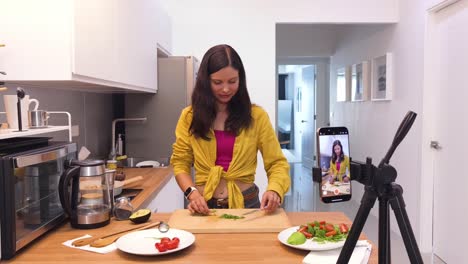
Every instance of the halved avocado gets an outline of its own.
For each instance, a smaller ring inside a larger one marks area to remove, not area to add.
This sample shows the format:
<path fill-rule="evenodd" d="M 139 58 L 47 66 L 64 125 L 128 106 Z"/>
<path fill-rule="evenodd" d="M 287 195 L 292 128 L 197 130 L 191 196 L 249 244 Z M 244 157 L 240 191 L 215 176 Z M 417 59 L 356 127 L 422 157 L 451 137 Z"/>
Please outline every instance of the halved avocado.
<path fill-rule="evenodd" d="M 139 209 L 130 216 L 129 218 L 132 222 L 137 223 L 137 224 L 147 222 L 151 215 L 151 210 L 147 209 Z"/>

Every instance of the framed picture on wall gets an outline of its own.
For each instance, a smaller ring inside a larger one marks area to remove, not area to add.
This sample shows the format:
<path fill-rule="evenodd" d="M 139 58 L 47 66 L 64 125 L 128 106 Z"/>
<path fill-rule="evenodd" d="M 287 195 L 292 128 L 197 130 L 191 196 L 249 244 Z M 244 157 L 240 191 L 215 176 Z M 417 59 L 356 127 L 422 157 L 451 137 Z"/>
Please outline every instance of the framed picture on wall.
<path fill-rule="evenodd" d="M 366 60 L 361 63 L 357 64 L 353 64 L 351 68 L 351 101 L 364 101 L 368 99 L 368 93 L 370 84 L 369 80 L 369 64 Z"/>
<path fill-rule="evenodd" d="M 385 55 L 377 57 L 372 60 L 372 84 L 371 99 L 374 101 L 391 100 L 392 98 L 393 75 L 393 71 L 392 54 L 388 53 Z"/>
<path fill-rule="evenodd" d="M 341 67 L 337 69 L 336 74 L 336 90 L 337 102 L 342 102 L 349 101 L 350 99 L 350 71 L 348 66 L 344 66 L 346 67 Z"/>

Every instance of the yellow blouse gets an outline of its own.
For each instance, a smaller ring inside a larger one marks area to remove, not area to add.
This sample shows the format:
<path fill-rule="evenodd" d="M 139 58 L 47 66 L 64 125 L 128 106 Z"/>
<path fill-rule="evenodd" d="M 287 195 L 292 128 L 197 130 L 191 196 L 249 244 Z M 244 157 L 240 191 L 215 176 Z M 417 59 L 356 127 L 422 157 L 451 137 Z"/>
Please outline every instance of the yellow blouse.
<path fill-rule="evenodd" d="M 288 190 L 290 185 L 289 165 L 281 150 L 278 140 L 266 112 L 260 106 L 252 106 L 253 123 L 249 129 L 243 129 L 235 140 L 232 160 L 226 173 L 221 166 L 215 166 L 217 149 L 214 132 L 211 128 L 208 136 L 210 141 L 200 138 L 196 138 L 188 131 L 193 117 L 192 109 L 190 105 L 182 111 L 175 131 L 176 140 L 173 146 L 173 153 L 170 161 L 176 176 L 182 173 L 190 174 L 192 163 L 195 169 L 195 185 L 205 185 L 203 197 L 208 201 L 212 196 L 222 177 L 227 181 L 229 208 L 244 208 L 243 194 L 233 180 L 237 180 L 247 183 L 253 183 L 257 166 L 257 153 L 259 149 L 262 154 L 263 160 L 268 179 L 267 189 L 279 193 L 282 202 L 285 194 Z"/>
<path fill-rule="evenodd" d="M 343 181 L 343 177 L 346 176 L 348 176 L 350 180 L 350 161 L 348 156 L 344 154 L 344 158 L 341 162 L 339 172 L 337 169 L 336 163 L 334 164 L 331 159 L 330 162 L 330 170 L 331 174 L 338 178 L 339 181 Z"/>

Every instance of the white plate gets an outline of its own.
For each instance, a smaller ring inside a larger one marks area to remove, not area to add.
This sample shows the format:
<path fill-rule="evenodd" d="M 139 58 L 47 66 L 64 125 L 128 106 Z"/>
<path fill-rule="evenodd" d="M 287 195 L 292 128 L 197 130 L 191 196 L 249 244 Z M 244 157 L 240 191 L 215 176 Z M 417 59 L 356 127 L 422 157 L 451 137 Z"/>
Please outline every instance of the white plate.
<path fill-rule="evenodd" d="M 300 245 L 292 245 L 286 242 L 292 233 L 297 231 L 299 228 L 299 226 L 294 226 L 296 227 L 291 227 L 282 231 L 278 234 L 278 240 L 285 245 L 291 247 L 298 249 L 312 251 L 318 251 L 329 250 L 343 247 L 345 240 L 338 242 L 332 242 L 318 243 L 314 241 L 311 239 L 307 239 L 305 243 Z"/>
<path fill-rule="evenodd" d="M 195 237 L 192 233 L 182 230 L 170 228 L 168 232 L 162 233 L 157 229 L 151 229 L 133 232 L 125 235 L 121 237 L 116 241 L 116 245 L 118 249 L 127 253 L 139 255 L 159 255 L 168 254 L 179 251 L 188 247 L 194 243 Z M 178 237 L 180 241 L 178 248 L 172 250 L 168 250 L 164 252 L 160 252 L 155 248 L 155 243 L 160 242 L 160 240 L 154 238 L 156 237 L 160 238 L 163 237 L 168 237 L 172 239 L 174 237 Z"/>
<path fill-rule="evenodd" d="M 149 166 L 155 167 L 159 167 L 160 165 L 161 164 L 157 161 L 143 161 L 138 163 L 134 166 L 136 167 Z"/>

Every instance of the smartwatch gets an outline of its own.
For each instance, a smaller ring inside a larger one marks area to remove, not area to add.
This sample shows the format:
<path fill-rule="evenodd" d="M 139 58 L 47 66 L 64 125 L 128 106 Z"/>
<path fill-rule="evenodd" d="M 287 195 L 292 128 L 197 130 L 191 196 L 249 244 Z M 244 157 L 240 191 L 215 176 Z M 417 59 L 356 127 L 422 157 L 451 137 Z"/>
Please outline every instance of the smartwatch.
<path fill-rule="evenodd" d="M 188 200 L 190 195 L 193 194 L 191 193 L 198 190 L 195 187 L 191 186 L 187 188 L 184 193 L 185 198 Z"/>

